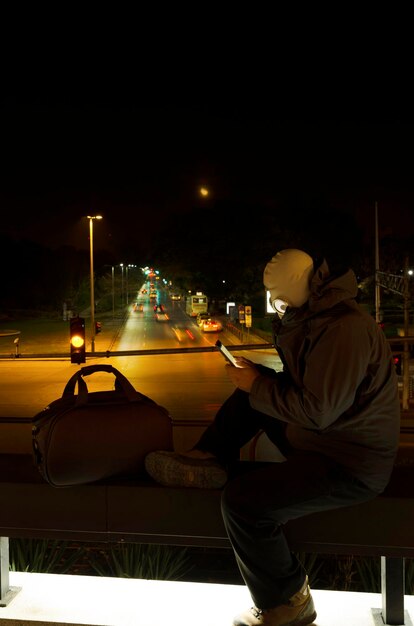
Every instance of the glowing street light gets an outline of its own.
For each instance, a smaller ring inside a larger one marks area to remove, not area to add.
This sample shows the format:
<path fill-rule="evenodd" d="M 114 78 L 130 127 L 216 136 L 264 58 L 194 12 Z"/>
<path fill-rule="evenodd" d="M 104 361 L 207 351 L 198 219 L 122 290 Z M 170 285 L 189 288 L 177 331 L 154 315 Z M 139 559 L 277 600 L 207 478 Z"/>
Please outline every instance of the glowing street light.
<path fill-rule="evenodd" d="M 115 269 L 113 265 L 112 266 L 111 270 L 112 282 L 112 316 L 114 320 L 115 314 L 115 284 L 114 271 Z"/>
<path fill-rule="evenodd" d="M 124 264 L 122 263 L 120 263 L 121 271 L 121 305 L 123 308 L 124 302 Z"/>
<path fill-rule="evenodd" d="M 87 217 L 89 220 L 90 242 L 90 280 L 91 314 L 91 351 L 94 352 L 95 350 L 95 312 L 94 289 L 94 276 L 93 253 L 93 221 L 102 219 L 102 215 L 98 215 L 92 216 L 88 215 Z"/>
<path fill-rule="evenodd" d="M 126 303 L 128 306 L 129 302 L 129 294 L 128 277 L 128 270 L 131 268 L 135 268 L 136 266 L 137 265 L 129 264 L 128 264 L 125 269 L 126 269 Z"/>

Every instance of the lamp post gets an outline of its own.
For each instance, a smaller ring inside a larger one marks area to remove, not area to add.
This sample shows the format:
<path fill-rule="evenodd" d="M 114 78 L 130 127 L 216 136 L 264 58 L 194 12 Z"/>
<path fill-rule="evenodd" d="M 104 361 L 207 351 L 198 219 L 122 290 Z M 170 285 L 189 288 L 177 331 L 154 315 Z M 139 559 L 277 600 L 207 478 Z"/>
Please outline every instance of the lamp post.
<path fill-rule="evenodd" d="M 122 263 L 120 264 L 121 270 L 121 305 L 123 309 L 124 301 L 124 264 Z"/>
<path fill-rule="evenodd" d="M 126 303 L 128 307 L 129 301 L 129 295 L 128 278 L 128 273 L 130 265 L 126 265 Z"/>
<path fill-rule="evenodd" d="M 129 302 L 129 289 L 128 276 L 128 272 L 130 268 L 135 268 L 136 266 L 137 265 L 129 264 L 126 267 L 126 303 L 128 306 Z"/>
<path fill-rule="evenodd" d="M 94 277 L 93 254 L 93 221 L 96 219 L 100 220 L 102 217 L 101 215 L 97 215 L 93 216 L 88 215 L 87 217 L 89 220 L 90 242 L 90 285 L 91 307 L 91 351 L 94 352 L 95 350 L 95 313 L 94 290 Z"/>
<path fill-rule="evenodd" d="M 114 270 L 114 266 L 112 266 L 112 315 L 114 320 L 115 314 L 115 289 Z"/>

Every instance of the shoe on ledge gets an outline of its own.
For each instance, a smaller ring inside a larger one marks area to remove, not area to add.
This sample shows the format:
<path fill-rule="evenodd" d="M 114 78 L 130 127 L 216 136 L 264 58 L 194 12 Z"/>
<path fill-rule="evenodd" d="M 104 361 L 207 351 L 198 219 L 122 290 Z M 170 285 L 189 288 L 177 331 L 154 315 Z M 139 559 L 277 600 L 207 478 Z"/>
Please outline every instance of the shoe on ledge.
<path fill-rule="evenodd" d="M 208 456 L 200 458 L 196 455 L 184 454 L 168 451 L 156 451 L 148 454 L 145 459 L 145 467 L 148 474 L 158 483 L 164 486 L 171 487 L 217 488 L 222 488 L 227 481 L 227 473 L 214 457 Z"/>
<path fill-rule="evenodd" d="M 287 604 L 277 606 L 270 609 L 260 609 L 253 607 L 236 617 L 233 622 L 233 626 L 309 626 L 314 623 L 317 615 L 315 609 L 307 578 L 301 590 L 291 597 Z"/>

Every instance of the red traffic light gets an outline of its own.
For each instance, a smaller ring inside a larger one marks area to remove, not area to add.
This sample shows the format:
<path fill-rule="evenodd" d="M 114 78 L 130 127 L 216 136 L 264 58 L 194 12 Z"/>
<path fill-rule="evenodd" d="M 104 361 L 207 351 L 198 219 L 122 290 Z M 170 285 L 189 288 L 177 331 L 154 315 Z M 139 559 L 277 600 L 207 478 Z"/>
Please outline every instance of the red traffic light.
<path fill-rule="evenodd" d="M 102 328 L 102 323 L 100 322 L 95 322 L 95 334 L 99 334 L 101 332 Z"/>
<path fill-rule="evenodd" d="M 400 354 L 394 354 L 393 358 L 396 371 L 397 375 L 401 375 L 402 373 L 402 355 Z"/>

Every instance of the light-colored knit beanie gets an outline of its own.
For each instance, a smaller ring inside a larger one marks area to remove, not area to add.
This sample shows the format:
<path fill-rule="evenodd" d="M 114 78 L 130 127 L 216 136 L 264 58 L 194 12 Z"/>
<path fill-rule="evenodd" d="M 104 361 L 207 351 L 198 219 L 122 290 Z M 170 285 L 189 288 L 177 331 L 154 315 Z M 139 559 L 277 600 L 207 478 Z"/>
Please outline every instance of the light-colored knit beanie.
<path fill-rule="evenodd" d="M 313 260 L 308 254 L 303 251 L 296 249 L 286 249 L 277 253 L 267 264 L 264 270 L 264 285 L 271 293 L 272 299 L 280 299 L 286 301 L 291 307 L 300 307 L 308 300 L 310 292 L 309 285 L 314 272 Z"/>

